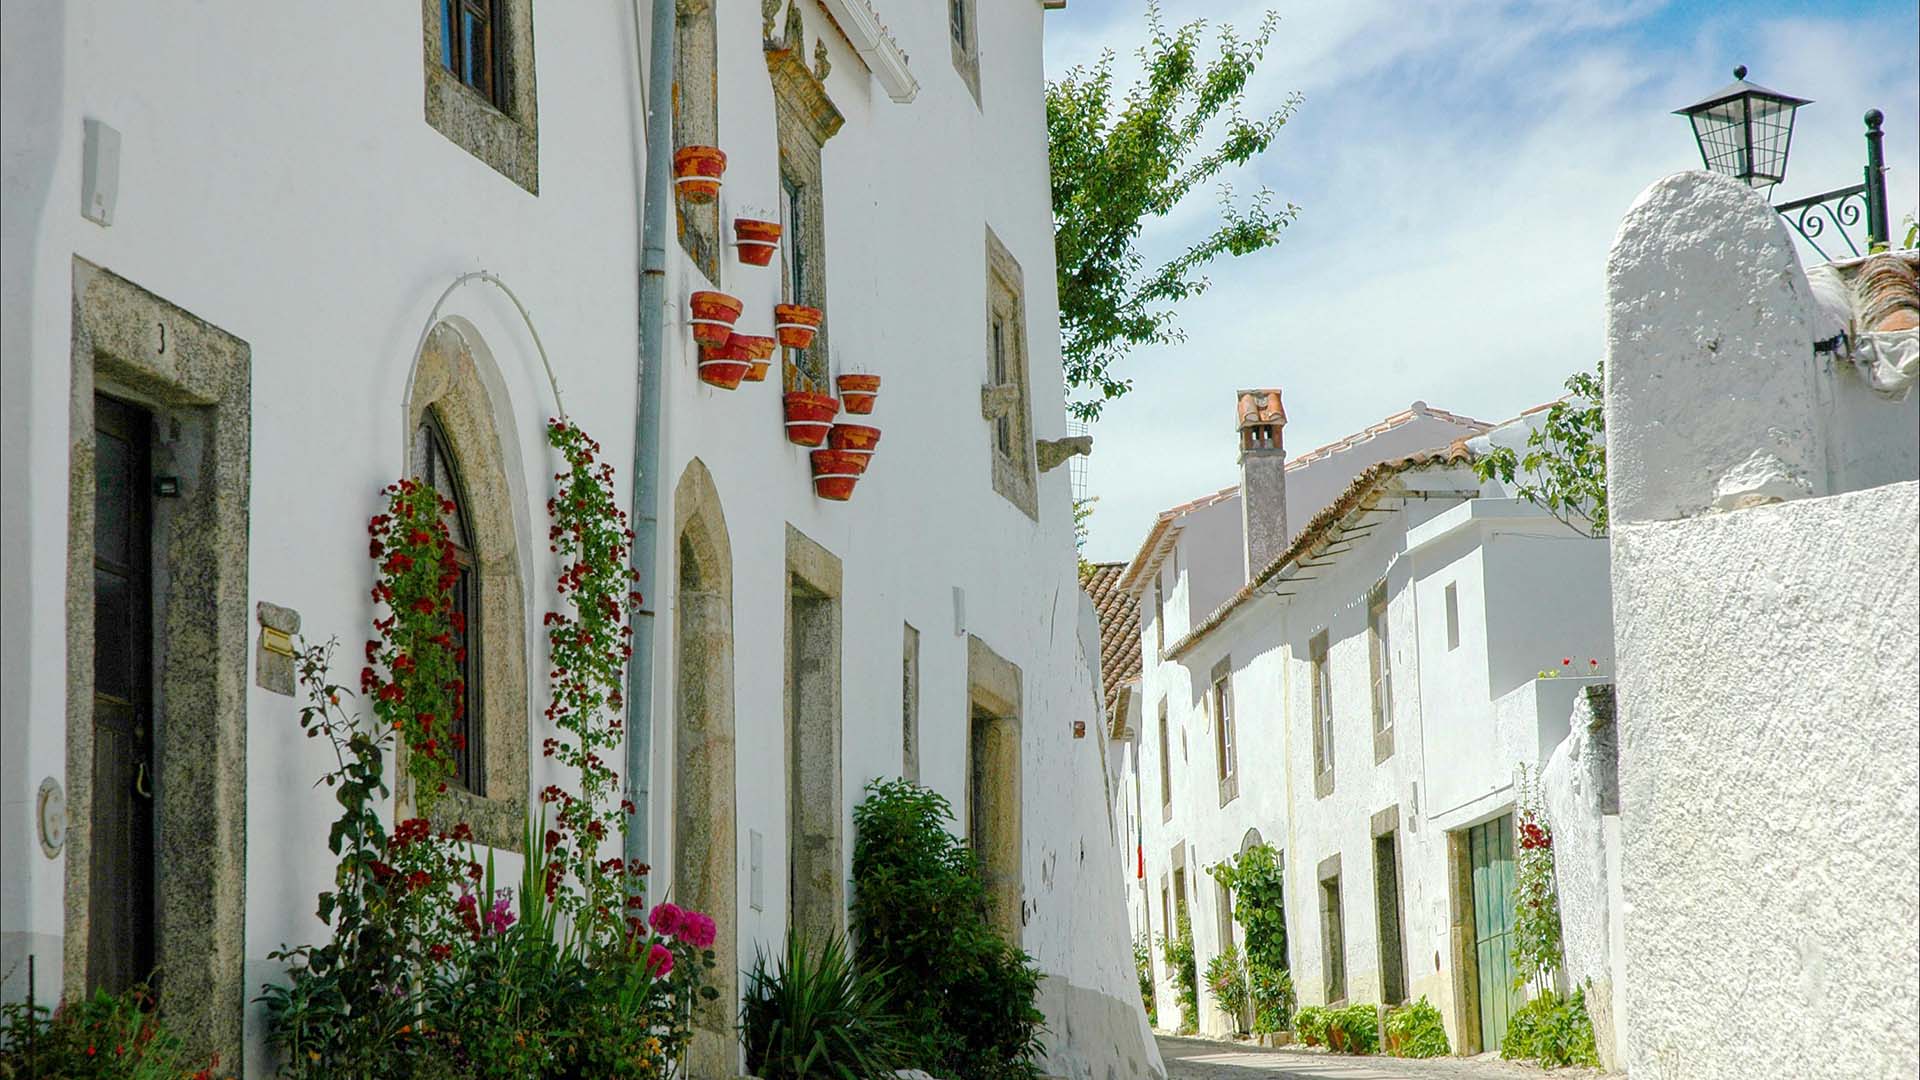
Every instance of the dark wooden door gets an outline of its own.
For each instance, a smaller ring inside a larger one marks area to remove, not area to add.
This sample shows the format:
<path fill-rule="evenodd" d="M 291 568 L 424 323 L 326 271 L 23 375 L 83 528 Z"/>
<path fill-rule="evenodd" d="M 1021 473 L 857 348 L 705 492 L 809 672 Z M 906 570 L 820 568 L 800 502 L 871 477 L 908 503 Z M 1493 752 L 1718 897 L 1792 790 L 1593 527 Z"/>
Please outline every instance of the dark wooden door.
<path fill-rule="evenodd" d="M 94 648 L 95 662 L 90 923 L 88 987 L 118 991 L 150 977 L 154 965 L 153 869 L 154 865 L 151 595 L 151 485 L 148 438 L 152 418 L 139 408 L 106 396 L 95 396 Z"/>

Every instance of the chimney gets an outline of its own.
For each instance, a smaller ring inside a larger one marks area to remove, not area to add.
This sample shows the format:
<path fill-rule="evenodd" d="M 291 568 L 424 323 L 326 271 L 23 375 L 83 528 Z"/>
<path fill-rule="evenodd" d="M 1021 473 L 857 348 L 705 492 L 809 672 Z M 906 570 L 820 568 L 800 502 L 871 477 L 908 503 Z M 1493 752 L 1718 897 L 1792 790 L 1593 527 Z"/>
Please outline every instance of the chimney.
<path fill-rule="evenodd" d="M 1237 405 L 1243 526 L 1248 582 L 1285 550 L 1289 536 L 1286 508 L 1285 459 L 1282 432 L 1286 420 L 1279 389 L 1240 390 Z"/>

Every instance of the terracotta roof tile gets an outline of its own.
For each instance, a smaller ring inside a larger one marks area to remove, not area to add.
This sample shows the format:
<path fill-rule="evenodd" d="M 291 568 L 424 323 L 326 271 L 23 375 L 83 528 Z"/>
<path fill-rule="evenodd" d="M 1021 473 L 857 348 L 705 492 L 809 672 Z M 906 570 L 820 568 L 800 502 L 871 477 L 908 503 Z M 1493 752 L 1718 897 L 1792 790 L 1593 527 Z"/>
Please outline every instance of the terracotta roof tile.
<path fill-rule="evenodd" d="M 1138 602 L 1119 586 L 1127 567 L 1124 562 L 1090 564 L 1090 571 L 1082 582 L 1082 587 L 1093 603 L 1100 627 L 1100 666 L 1103 684 L 1103 704 L 1109 712 L 1127 683 L 1141 675 L 1143 662 Z"/>

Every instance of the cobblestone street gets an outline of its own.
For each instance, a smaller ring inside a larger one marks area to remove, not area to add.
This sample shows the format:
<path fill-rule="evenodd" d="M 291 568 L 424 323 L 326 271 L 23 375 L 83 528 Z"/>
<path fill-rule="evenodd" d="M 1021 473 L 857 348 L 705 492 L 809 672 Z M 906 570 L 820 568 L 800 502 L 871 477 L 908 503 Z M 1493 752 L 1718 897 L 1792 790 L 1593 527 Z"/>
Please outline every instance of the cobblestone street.
<path fill-rule="evenodd" d="M 1609 1080 L 1620 1075 L 1579 1068 L 1559 1069 L 1550 1074 L 1529 1066 L 1503 1061 L 1492 1055 L 1471 1059 L 1450 1058 L 1419 1060 L 1334 1055 L 1323 1051 L 1293 1048 L 1266 1048 L 1226 1044 L 1214 1041 L 1160 1036 L 1157 1040 L 1168 1070 L 1169 1080 L 1429 1080 L 1535 1080 L 1549 1075 L 1566 1080 Z"/>

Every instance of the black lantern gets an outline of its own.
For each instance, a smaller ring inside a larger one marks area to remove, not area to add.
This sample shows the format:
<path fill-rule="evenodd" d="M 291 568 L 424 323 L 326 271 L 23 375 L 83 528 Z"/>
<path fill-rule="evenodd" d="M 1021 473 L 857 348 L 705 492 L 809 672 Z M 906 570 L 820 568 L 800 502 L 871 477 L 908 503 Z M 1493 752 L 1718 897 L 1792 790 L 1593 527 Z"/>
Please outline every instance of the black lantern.
<path fill-rule="evenodd" d="M 1730 176 L 1757 188 L 1769 188 L 1784 179 L 1795 110 L 1810 101 L 1779 93 L 1746 80 L 1747 69 L 1743 65 L 1733 70 L 1736 81 L 1696 103 L 1675 112 L 1690 119 L 1707 170 Z"/>

